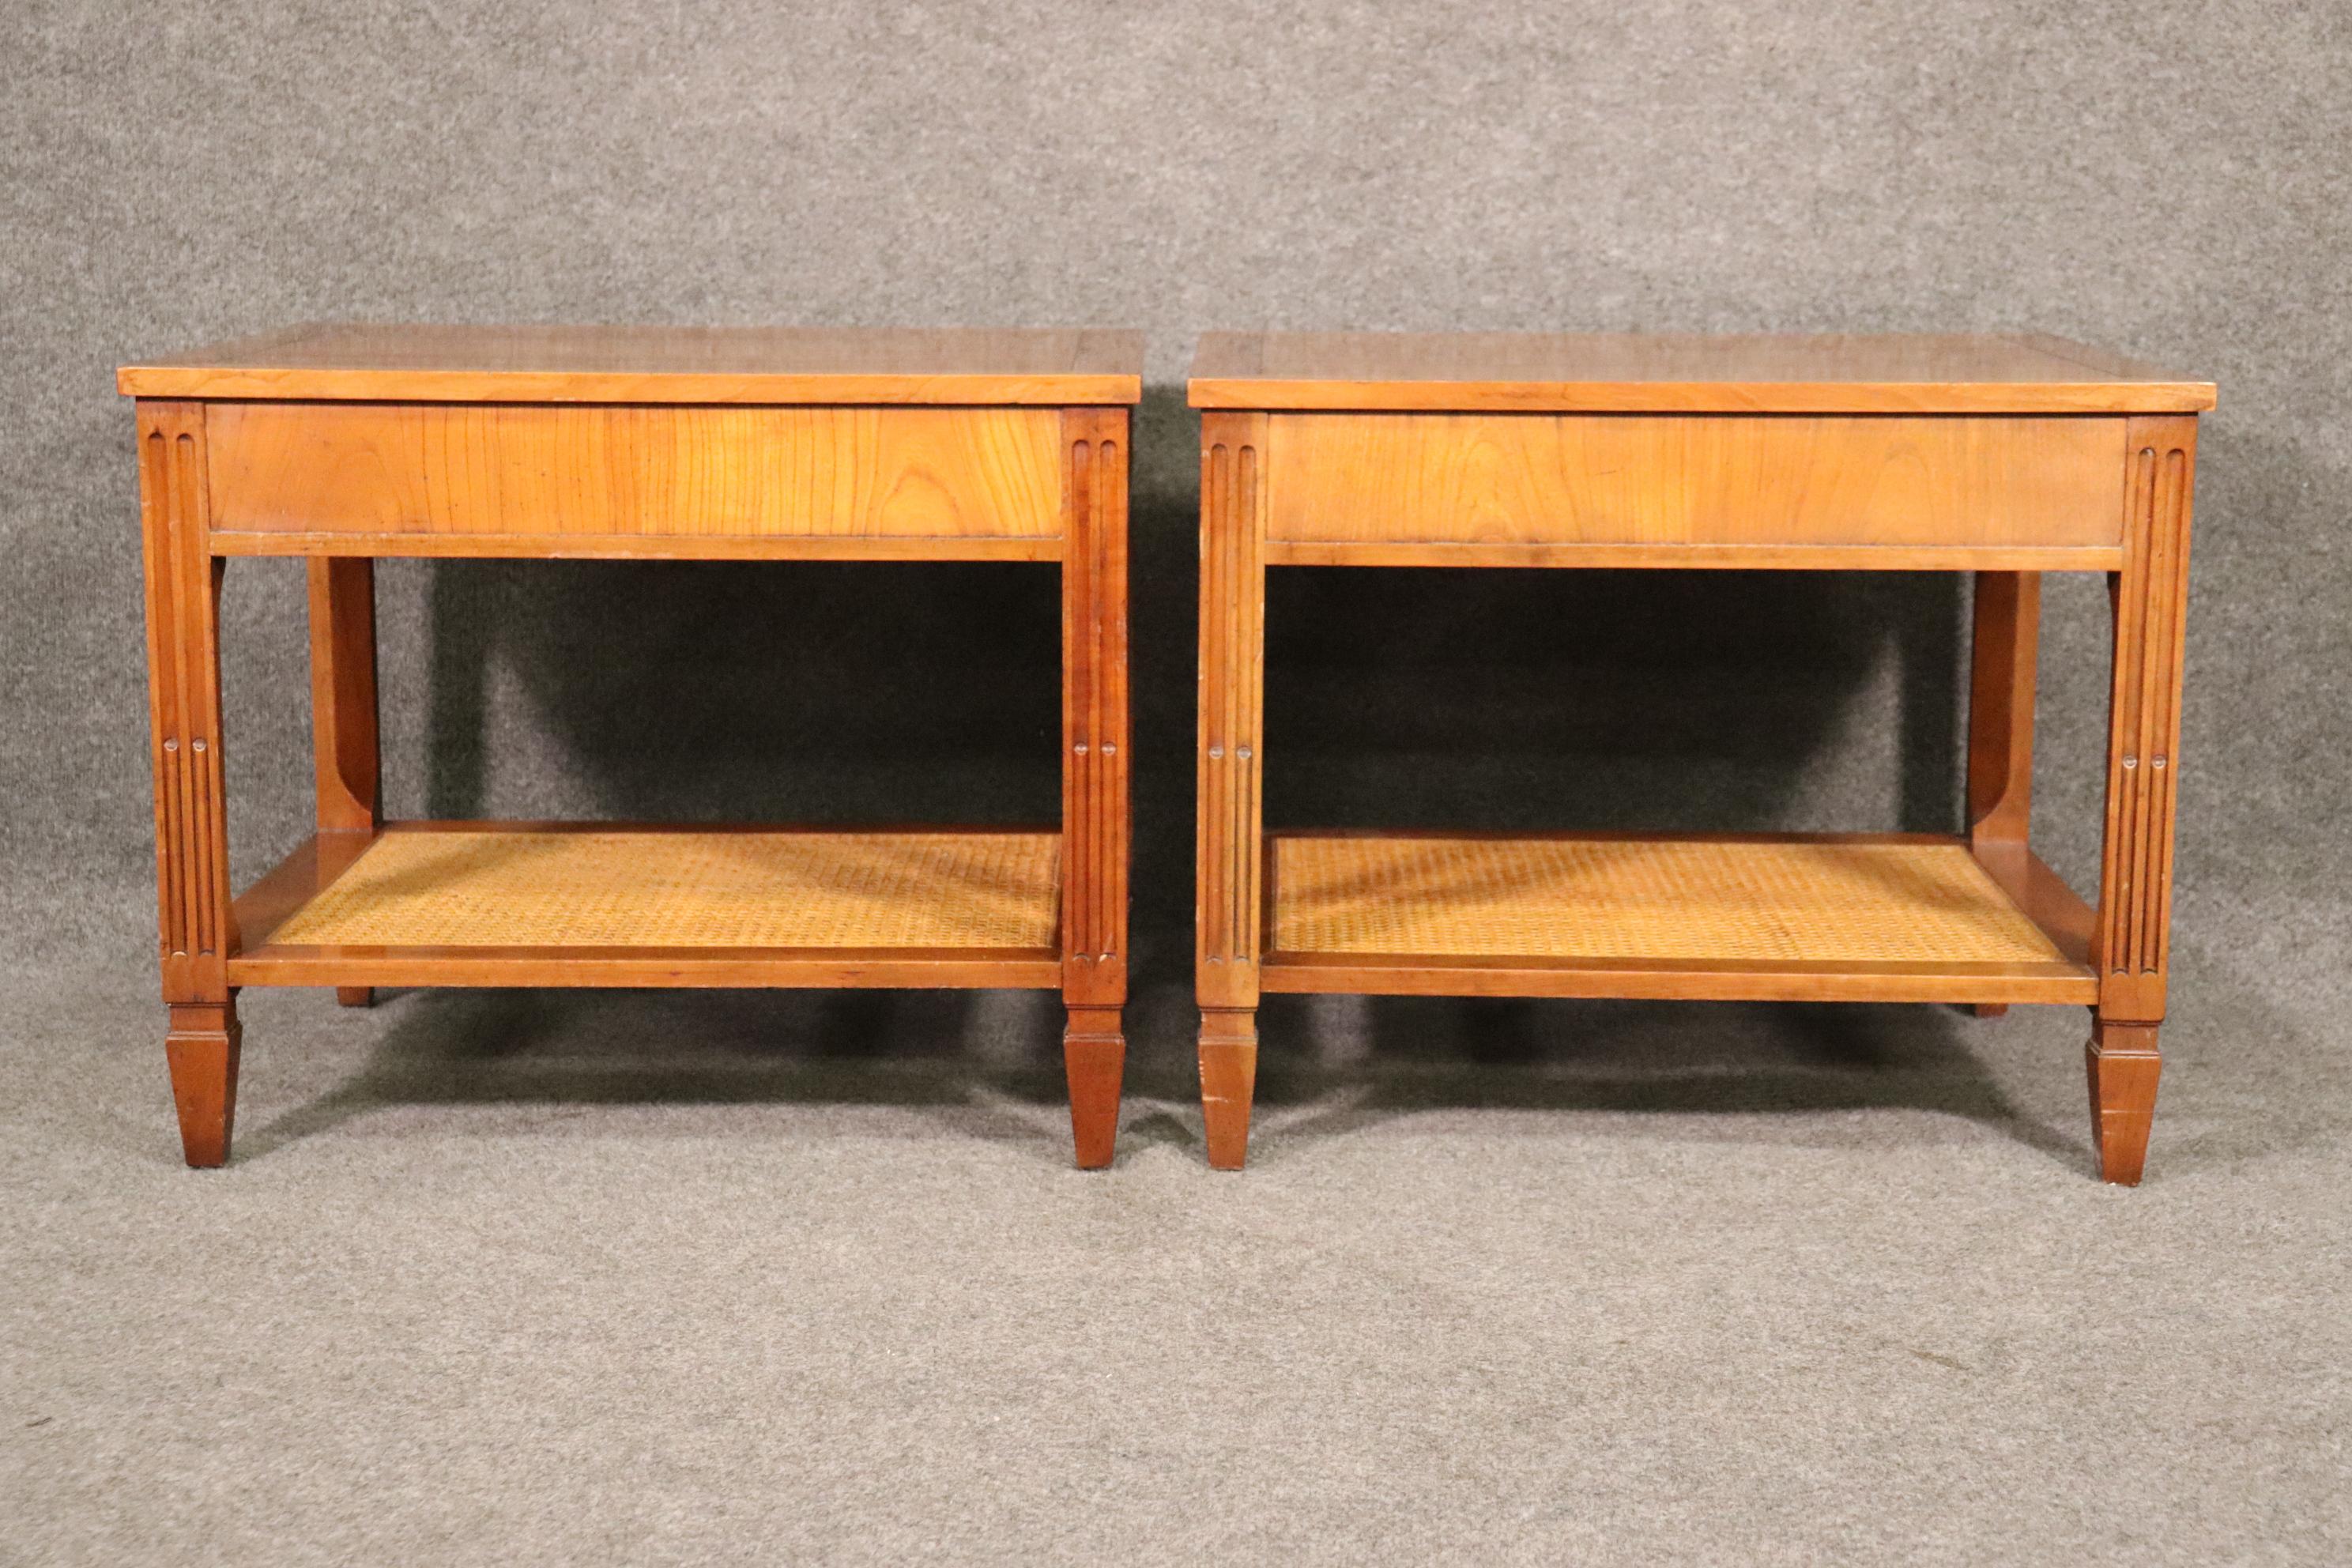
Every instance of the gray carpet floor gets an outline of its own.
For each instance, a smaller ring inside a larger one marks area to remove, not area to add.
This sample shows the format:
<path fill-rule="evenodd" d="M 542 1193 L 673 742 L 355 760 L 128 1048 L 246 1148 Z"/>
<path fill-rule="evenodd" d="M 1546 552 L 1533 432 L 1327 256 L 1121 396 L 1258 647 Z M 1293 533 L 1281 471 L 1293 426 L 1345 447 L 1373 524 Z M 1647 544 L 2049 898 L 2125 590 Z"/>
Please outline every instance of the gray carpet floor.
<path fill-rule="evenodd" d="M 2149 1182 L 2124 1192 L 2091 1177 L 2076 1009 L 2021 1009 L 1992 1022 L 1938 1008 L 1293 1001 L 1271 1006 L 1254 1165 L 1238 1176 L 1204 1168 L 1180 986 L 1141 998 L 1118 1163 L 1100 1174 L 1069 1169 L 1049 1000 L 1030 995 L 400 993 L 361 1013 L 311 992 L 249 993 L 238 1159 L 218 1173 L 179 1165 L 147 970 L 92 961 L 20 971 L 0 999 L 0 1121 L 12 1156 L 0 1235 L 0 1560 L 45 1563 L 2340 1563 L 2352 1560 L 2347 1175 L 2352 1172 L 2352 1066 L 2342 1036 L 2260 995 L 2253 957 L 2185 952 Z"/>

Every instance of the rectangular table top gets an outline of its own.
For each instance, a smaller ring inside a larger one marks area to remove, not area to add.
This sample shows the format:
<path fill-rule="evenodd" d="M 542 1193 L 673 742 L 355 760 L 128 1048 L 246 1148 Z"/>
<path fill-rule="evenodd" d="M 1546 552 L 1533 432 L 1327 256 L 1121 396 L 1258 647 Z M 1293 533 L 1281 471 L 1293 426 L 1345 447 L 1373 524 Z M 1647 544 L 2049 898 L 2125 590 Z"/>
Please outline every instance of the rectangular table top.
<path fill-rule="evenodd" d="M 2216 400 L 2212 383 L 2176 376 L 2116 354 L 2042 335 L 1785 335 L 1212 332 L 1201 339 L 1189 384 L 1192 406 L 1214 409 L 1496 412 L 1923 414 L 2179 413 L 2210 409 Z"/>
<path fill-rule="evenodd" d="M 626 404 L 1058 405 L 1130 405 L 1139 402 L 1144 345 L 1139 332 L 1101 329 L 1042 329 L 390 325 L 310 324 L 121 368 L 119 391 L 148 398 Z"/>

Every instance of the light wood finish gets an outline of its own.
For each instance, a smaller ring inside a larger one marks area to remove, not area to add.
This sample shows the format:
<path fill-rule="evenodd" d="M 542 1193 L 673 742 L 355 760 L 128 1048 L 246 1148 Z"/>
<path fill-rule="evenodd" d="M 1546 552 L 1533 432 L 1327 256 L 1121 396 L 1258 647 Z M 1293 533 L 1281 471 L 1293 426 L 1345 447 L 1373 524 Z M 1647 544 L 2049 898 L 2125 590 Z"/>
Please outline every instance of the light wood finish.
<path fill-rule="evenodd" d="M 322 834 L 309 841 L 236 901 L 249 942 L 228 964 L 238 984 L 315 984 L 355 977 L 381 985 L 775 985 L 1058 986 L 1058 837 L 1050 831 L 972 828 L 858 829 L 631 824 L 416 822 L 391 823 L 376 834 Z"/>
<path fill-rule="evenodd" d="M 2135 1186 L 2142 1179 L 2161 1068 L 2156 1026 L 2131 1024 L 2095 1018 L 2085 1058 L 2095 1150 L 2103 1180 Z"/>
<path fill-rule="evenodd" d="M 2164 993 L 2194 413 L 2214 405 L 2212 384 L 2049 337 L 1735 338 L 1249 333 L 1203 338 L 1191 389 L 1209 453 L 1248 451 L 1249 497 L 1204 457 L 1200 936 L 1203 1100 L 1213 1164 L 1244 1158 L 1261 991 L 1945 1002 L 1995 1013 L 2016 1002 L 2092 1004 L 2096 1017 L 2090 1079 L 2103 1175 L 2137 1180 L 2153 1103 Z M 1978 575 L 1965 837 L 1764 839 L 1667 836 L 1278 835 L 1262 849 L 1255 764 L 1241 797 L 1223 755 L 1245 706 L 1253 749 L 1263 675 L 1262 572 L 1269 565 L 1975 571 Z M 2040 573 L 2105 572 L 2115 589 L 2115 682 L 2105 867 L 2095 911 L 2029 848 Z"/>
<path fill-rule="evenodd" d="M 289 405 L 224 403 L 208 407 L 213 525 L 232 533 L 358 534 L 373 540 L 426 533 L 520 541 L 540 536 L 709 534 L 740 538 L 823 536 L 933 541 L 975 538 L 1045 539 L 1059 536 L 1065 500 L 1059 411 L 1034 409 L 583 407 L 511 405 Z"/>
<path fill-rule="evenodd" d="M 216 1168 L 226 1163 L 233 1132 L 235 1105 L 241 1053 L 241 1027 L 233 1001 L 222 1004 L 170 1005 L 165 1054 L 185 1163 L 193 1168 Z"/>
<path fill-rule="evenodd" d="M 1110 1161 L 1122 1071 L 1129 854 L 1126 570 L 1128 405 L 1140 394 L 1141 340 L 1132 333 L 1084 331 L 395 328 L 305 328 L 121 372 L 119 384 L 138 396 L 152 696 L 163 986 L 173 1015 L 166 1045 L 189 1162 L 226 1160 L 238 1063 L 237 986 L 315 985 L 359 1005 L 379 986 L 1026 986 L 1064 992 L 1074 1134 L 1080 1164 Z M 1055 829 L 661 827 L 638 825 L 381 824 L 372 560 L 391 556 L 1032 561 L 1065 566 L 1066 820 Z M 217 595 L 227 557 L 309 556 L 318 834 L 232 904 L 219 749 Z"/>
<path fill-rule="evenodd" d="M 2013 906 L 1959 840 L 1927 835 L 1666 837 L 1635 833 L 1491 837 L 1432 833 L 1405 836 L 1276 834 L 1272 942 L 1276 953 L 1421 952 L 1468 956 L 2045 964 L 2060 962 L 2058 948 Z"/>
<path fill-rule="evenodd" d="M 373 829 L 382 820 L 373 561 L 360 558 L 314 559 L 308 565 L 315 788 L 318 826 L 321 832 Z"/>
<path fill-rule="evenodd" d="M 2153 1025 L 2164 1016 L 2181 682 L 2196 421 L 2174 418 L 2134 421 L 2126 564 L 2110 581 L 2114 610 L 2114 665 L 2105 846 L 2095 952 L 2103 976 L 2102 1018 Z"/>
<path fill-rule="evenodd" d="M 1227 1086 L 1204 1099 L 1212 1164 L 1237 1169 L 1247 1143 L 1248 1083 L 1254 1080 L 1261 914 L 1262 748 L 1265 419 L 1256 415 L 1211 414 L 1202 417 L 1201 600 L 1196 890 L 1196 993 L 1203 1016 L 1200 1049 L 1203 1082 Z"/>
<path fill-rule="evenodd" d="M 2034 719 L 2041 584 L 2036 574 L 1979 572 L 1975 583 L 1968 755 L 1967 796 L 1970 843 L 1980 849 L 1995 845 L 2023 845 L 2028 841 L 2031 819 Z"/>
<path fill-rule="evenodd" d="M 373 987 L 644 989 L 879 988 L 887 989 L 1052 989 L 1059 969 L 1052 950 L 675 948 L 631 947 L 477 948 L 335 946 L 257 949 L 231 962 L 238 985 L 331 987 L 356 976 Z"/>
<path fill-rule="evenodd" d="M 2047 336 L 1900 335 L 1445 334 L 1338 332 L 1217 332 L 1202 337 L 1192 368 L 1189 395 L 1193 407 L 1255 410 L 1764 414 L 2044 414 L 2191 412 L 2214 406 L 2214 385 Z"/>
<path fill-rule="evenodd" d="M 1514 837 L 1282 833 L 1272 836 L 1271 943 L 1262 975 L 1265 990 L 1369 990 L 1434 994 L 1518 994 L 1772 1000 L 1860 994 L 1880 1000 L 1955 1000 L 1983 996 L 2037 1001 L 2093 1000 L 2097 984 L 2079 952 L 2070 957 L 1956 838 L 1927 835 L 1555 835 Z"/>
<path fill-rule="evenodd" d="M 228 999 L 222 965 L 236 939 L 229 911 L 222 757 L 218 634 L 219 568 L 205 552 L 204 449 L 202 411 L 183 404 L 142 408 L 141 425 L 142 529 L 146 561 L 152 763 L 155 771 L 156 834 L 164 997 L 167 1002 L 225 1004 Z"/>
<path fill-rule="evenodd" d="M 584 823 L 557 832 L 438 826 L 385 832 L 331 885 L 256 942 L 303 945 L 986 948 L 1051 946 L 1055 937 L 1060 847 L 1055 833 L 920 833 L 602 830 Z"/>
<path fill-rule="evenodd" d="M 1128 990 L 1130 736 L 1128 723 L 1127 490 L 1128 410 L 1074 408 L 1064 415 L 1063 443 L 1068 466 L 1063 568 L 1064 622 L 1063 809 L 1061 932 L 1064 995 L 1069 1010 L 1066 1048 L 1075 1138 L 1081 1167 L 1108 1164 L 1113 1149 L 1125 1047 L 1119 1016 Z"/>
<path fill-rule="evenodd" d="M 1979 572 L 1975 579 L 1967 787 L 1970 845 L 1980 856 L 2025 846 L 2030 831 L 2040 579 L 2035 573 Z M 1974 1006 L 1979 1017 L 2004 1015 L 2007 1004 L 1981 1003 Z"/>
<path fill-rule="evenodd" d="M 1682 1001 L 1927 1003 L 1971 1005 L 1989 996 L 2003 1003 L 2053 1004 L 2089 1002 L 2095 984 L 2079 970 L 2051 966 L 1643 959 L 1549 959 L 1409 952 L 1358 954 L 1270 954 L 1261 973 L 1265 993 Z"/>
<path fill-rule="evenodd" d="M 159 398 L 662 405 L 1129 405 L 1139 401 L 1143 339 L 1133 331 L 1090 329 L 889 329 L 756 327 L 372 325 L 320 323 L 234 341 L 121 369 L 117 386 L 124 395 Z"/>
<path fill-rule="evenodd" d="M 1203 1007 L 1198 1053 L 1202 1089 L 1207 1160 L 1213 1169 L 1239 1170 L 1245 1164 L 1251 1124 L 1258 1042 L 1255 1007 Z"/>
<path fill-rule="evenodd" d="M 2074 546 L 1992 545 L 1786 545 L 1703 542 L 1676 544 L 1577 542 L 1457 542 L 1268 541 L 1263 561 L 1268 566 L 1629 569 L 1667 566 L 1676 569 L 1778 571 L 2109 571 L 2121 565 L 2120 545 Z"/>
<path fill-rule="evenodd" d="M 151 704 L 151 759 L 154 773 L 162 993 L 170 1011 L 166 1052 L 187 1163 L 202 1167 L 225 1163 L 233 1121 L 240 1030 L 226 963 L 238 942 L 229 893 L 222 758 L 218 627 L 220 566 L 205 552 L 204 411 L 194 405 L 143 404 L 138 421 Z"/>
<path fill-rule="evenodd" d="M 2103 1170 L 2110 1182 L 2136 1183 L 2141 1175 L 2161 1064 L 2158 1027 L 2166 1013 L 2183 658 L 2197 426 L 2193 417 L 2136 418 L 2128 444 L 2129 481 L 2124 569 L 2110 577 L 2114 657 L 2103 870 L 2092 953 L 2102 981 L 2088 1065 Z"/>
<path fill-rule="evenodd" d="M 373 561 L 366 558 L 314 558 L 308 563 L 314 761 L 318 827 L 323 833 L 373 831 L 380 822 L 380 768 Z M 337 1000 L 345 1006 L 368 1006 L 373 1000 L 371 987 L 340 987 Z"/>
<path fill-rule="evenodd" d="M 1070 1005 L 1064 1040 L 1064 1059 L 1070 1102 L 1076 1164 L 1083 1169 L 1104 1168 L 1111 1163 L 1115 1149 L 1126 1047 L 1119 1007 Z"/>
<path fill-rule="evenodd" d="M 2086 973 L 2093 972 L 2091 951 L 2095 910 L 2051 868 L 2024 844 L 2000 845 L 1979 844 L 1971 847 L 1978 862 L 2010 900 L 2056 946 L 2064 963 Z"/>
<path fill-rule="evenodd" d="M 1426 416 L 1282 414 L 1269 416 L 1268 540 L 1283 543 L 1594 544 L 1794 548 L 2116 548 L 2120 538 L 2124 420 L 2117 418 L 1978 418 Z"/>
<path fill-rule="evenodd" d="M 375 533 L 307 530 L 281 532 L 212 531 L 212 553 L 222 557 L 345 556 L 373 558 L 759 561 L 953 561 L 1056 562 L 1063 545 L 1058 536 L 932 538 L 870 535 L 643 535 Z"/>

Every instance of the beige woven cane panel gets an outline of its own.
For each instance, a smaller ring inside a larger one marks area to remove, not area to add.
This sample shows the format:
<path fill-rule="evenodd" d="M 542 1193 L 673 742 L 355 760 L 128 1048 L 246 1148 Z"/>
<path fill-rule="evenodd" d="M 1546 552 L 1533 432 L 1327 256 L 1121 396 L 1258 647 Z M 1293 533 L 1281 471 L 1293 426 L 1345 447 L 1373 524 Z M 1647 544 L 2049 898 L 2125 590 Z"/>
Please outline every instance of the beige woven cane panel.
<path fill-rule="evenodd" d="M 1059 839 L 1053 834 L 834 834 L 717 832 L 539 832 L 467 831 L 393 832 L 377 840 L 340 879 L 271 934 L 273 944 L 885 948 L 1055 947 L 1057 943 Z"/>
<path fill-rule="evenodd" d="M 1829 962 L 2054 963 L 2063 958 L 1959 845 L 1615 839 L 1498 840 L 1296 837 L 1276 839 L 1275 948 L 1284 952 L 1628 959 Z"/>

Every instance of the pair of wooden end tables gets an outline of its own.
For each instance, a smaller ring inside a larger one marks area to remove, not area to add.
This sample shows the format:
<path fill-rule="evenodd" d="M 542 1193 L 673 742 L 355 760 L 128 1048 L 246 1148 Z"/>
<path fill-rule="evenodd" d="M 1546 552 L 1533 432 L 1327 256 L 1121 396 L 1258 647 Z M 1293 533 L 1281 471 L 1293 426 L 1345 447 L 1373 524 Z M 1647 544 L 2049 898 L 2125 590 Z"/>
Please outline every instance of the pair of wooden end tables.
<path fill-rule="evenodd" d="M 1735 338 L 1248 333 L 1205 337 L 1190 384 L 1202 430 L 1196 986 L 1210 1163 L 1237 1168 L 1246 1153 L 1261 995 L 1285 992 L 2087 1005 L 2093 1131 L 2106 1180 L 2137 1181 L 2150 1129 L 2165 1005 L 2185 591 L 2197 420 L 2214 387 L 2039 336 Z M 1118 1107 L 1129 960 L 1128 468 L 1143 342 L 1124 331 L 310 327 L 121 371 L 139 410 L 166 1046 L 187 1162 L 217 1166 L 228 1155 L 245 985 L 327 985 L 355 1005 L 387 985 L 1058 987 L 1077 1163 L 1110 1162 Z M 1468 834 L 1265 830 L 1262 818 L 1265 572 L 1306 565 L 1958 571 L 1976 574 L 1964 834 Z M 1062 819 L 1057 827 L 849 828 L 383 820 L 379 788 L 373 560 L 381 556 L 1058 562 L 1063 580 Z M 230 558 L 308 557 L 318 832 L 241 897 L 228 881 L 217 595 Z M 2115 609 L 2105 849 L 2095 904 L 2080 899 L 2028 847 L 2040 574 L 2105 573 Z"/>

